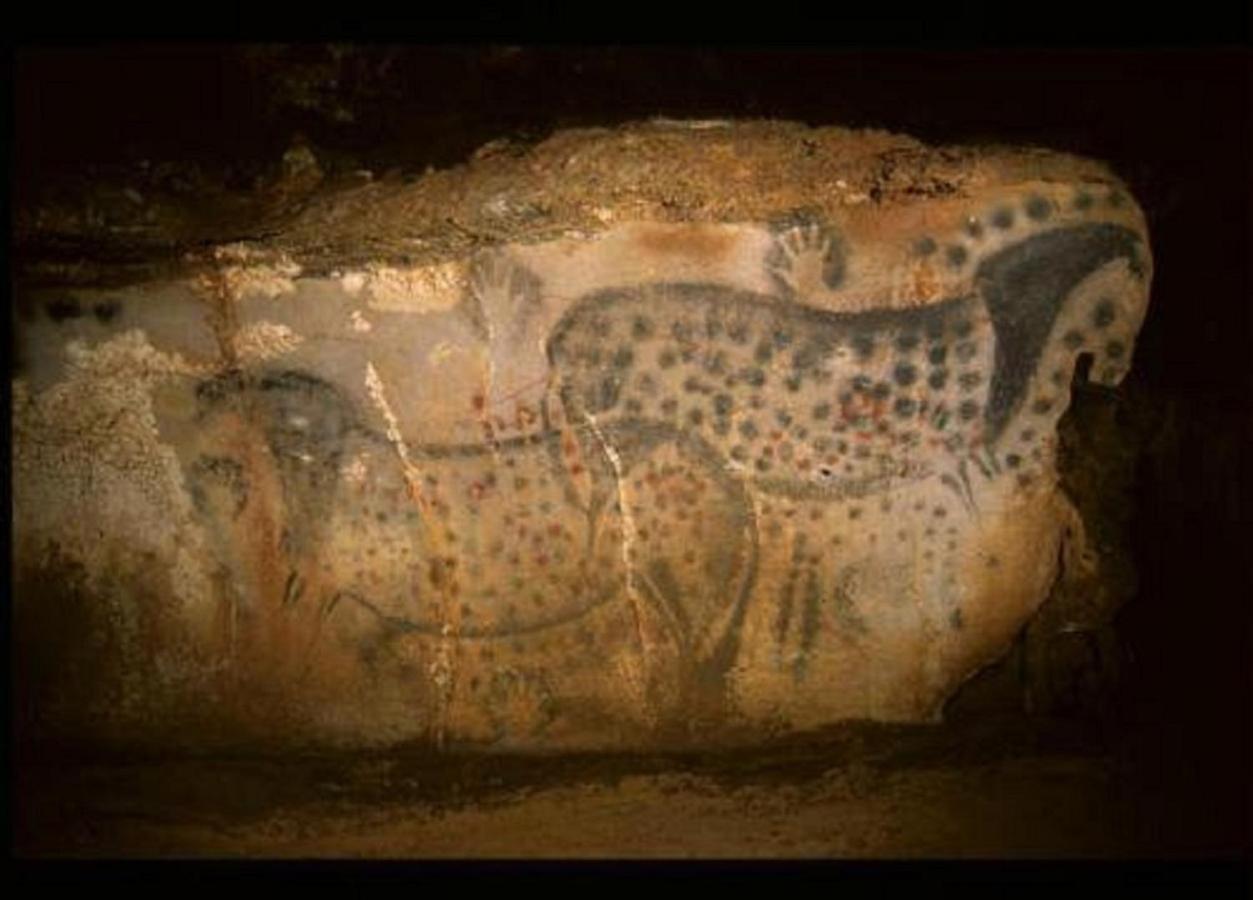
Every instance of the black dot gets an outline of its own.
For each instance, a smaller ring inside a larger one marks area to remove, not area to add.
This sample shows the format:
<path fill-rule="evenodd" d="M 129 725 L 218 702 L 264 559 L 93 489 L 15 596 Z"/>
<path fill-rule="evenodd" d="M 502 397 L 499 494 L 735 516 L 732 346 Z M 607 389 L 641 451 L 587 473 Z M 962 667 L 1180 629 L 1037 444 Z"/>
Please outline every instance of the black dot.
<path fill-rule="evenodd" d="M 908 363 L 901 363 L 896 366 L 893 373 L 893 378 L 896 383 L 903 387 L 911 385 L 916 381 L 917 375 L 917 371 L 916 367 Z"/>
<path fill-rule="evenodd" d="M 950 245 L 946 250 L 946 259 L 951 267 L 958 268 L 965 264 L 968 257 L 968 253 L 966 249 L 959 245 Z"/>
<path fill-rule="evenodd" d="M 723 331 L 722 320 L 712 317 L 706 318 L 705 326 L 706 336 L 711 339 L 719 337 Z"/>
<path fill-rule="evenodd" d="M 642 406 L 639 400 L 633 398 L 626 400 L 625 405 L 626 410 L 630 413 L 637 414 L 642 411 Z"/>
<path fill-rule="evenodd" d="M 858 356 L 863 359 L 867 358 L 873 354 L 875 347 L 875 343 L 873 338 L 866 334 L 859 334 L 853 337 L 852 344 L 854 349 Z"/>
<path fill-rule="evenodd" d="M 110 322 L 116 316 L 121 306 L 115 301 L 105 301 L 96 304 L 93 308 L 93 312 L 97 320 L 103 324 Z"/>
<path fill-rule="evenodd" d="M 963 372 L 958 379 L 958 383 L 962 390 L 968 391 L 972 390 L 978 386 L 982 380 L 981 375 L 977 372 Z"/>
<path fill-rule="evenodd" d="M 967 400 L 960 405 L 958 411 L 960 417 L 964 420 L 973 420 L 978 414 L 979 409 L 977 404 L 973 401 Z"/>
<path fill-rule="evenodd" d="M 737 444 L 732 447 L 730 451 L 731 458 L 737 461 L 742 462 L 746 461 L 748 457 L 748 450 L 742 445 Z"/>
<path fill-rule="evenodd" d="M 992 225 L 998 229 L 1005 230 L 1013 226 L 1014 222 L 1014 213 L 1009 207 L 1001 207 L 992 214 L 991 221 Z"/>
<path fill-rule="evenodd" d="M 1077 349 L 1083 345 L 1084 339 L 1082 333 L 1076 330 L 1069 330 L 1063 337 L 1063 342 L 1066 347 L 1070 349 Z"/>
<path fill-rule="evenodd" d="M 760 368 L 755 367 L 744 371 L 743 376 L 749 385 L 755 387 L 760 387 L 764 385 L 766 378 L 764 371 Z"/>
<path fill-rule="evenodd" d="M 872 396 L 878 399 L 884 399 L 891 394 L 891 386 L 886 382 L 881 381 L 875 384 L 872 390 Z"/>
<path fill-rule="evenodd" d="M 1116 208 L 1120 207 L 1125 204 L 1126 198 L 1121 192 L 1114 190 L 1109 193 L 1107 197 L 1107 202 L 1109 206 Z"/>
<path fill-rule="evenodd" d="M 791 392 L 798 392 L 801 386 L 801 377 L 794 375 L 788 377 L 784 382 L 786 389 Z"/>
<path fill-rule="evenodd" d="M 900 335 L 896 338 L 895 345 L 900 352 L 905 353 L 912 351 L 919 343 L 919 338 L 916 334 L 907 332 Z"/>
<path fill-rule="evenodd" d="M 977 347 L 975 343 L 971 342 L 964 342 L 957 345 L 955 349 L 955 355 L 960 361 L 967 362 L 973 358 L 977 353 Z"/>
<path fill-rule="evenodd" d="M 970 219 L 965 226 L 966 233 L 972 237 L 977 239 L 981 237 L 983 233 L 983 225 L 976 219 Z"/>
<path fill-rule="evenodd" d="M 947 345 L 937 345 L 931 347 L 928 352 L 928 359 L 930 363 L 937 366 L 943 364 L 947 356 Z"/>
<path fill-rule="evenodd" d="M 1117 359 L 1123 356 L 1125 352 L 1125 346 L 1122 342 L 1116 341 L 1110 341 L 1106 346 L 1105 351 L 1107 356 L 1111 359 Z"/>
<path fill-rule="evenodd" d="M 746 342 L 748 337 L 748 331 L 747 326 L 742 323 L 735 323 L 728 327 L 728 335 L 735 344 L 742 344 Z"/>
<path fill-rule="evenodd" d="M 1021 464 L 1022 460 L 1019 455 L 1010 453 L 1005 458 L 1005 463 L 1008 468 L 1016 468 Z"/>
<path fill-rule="evenodd" d="M 771 463 L 769 459 L 765 457 L 759 457 L 755 463 L 757 470 L 764 472 L 770 469 Z"/>
<path fill-rule="evenodd" d="M 894 411 L 897 416 L 903 418 L 907 418 L 915 413 L 917 406 L 915 401 L 906 397 L 898 397 L 894 404 Z"/>
<path fill-rule="evenodd" d="M 789 426 L 793 420 L 792 416 L 788 411 L 780 409 L 775 412 L 776 419 L 780 426 L 785 428 Z"/>
<path fill-rule="evenodd" d="M 691 323 L 680 320 L 673 323 L 671 331 L 673 336 L 678 340 L 682 342 L 691 342 L 693 334 L 693 327 Z"/>
<path fill-rule="evenodd" d="M 851 384 L 854 391 L 863 393 L 869 391 L 872 381 L 869 376 L 863 375 L 857 375 L 852 379 Z"/>
<path fill-rule="evenodd" d="M 815 420 L 821 420 L 827 418 L 831 411 L 831 405 L 828 403 L 823 403 L 813 407 L 812 415 Z"/>
<path fill-rule="evenodd" d="M 1048 413 L 1052 407 L 1052 403 L 1049 399 L 1041 398 L 1035 401 L 1032 407 L 1033 412 L 1040 415 Z"/>
<path fill-rule="evenodd" d="M 782 349 L 790 345 L 793 341 L 793 337 L 790 332 L 782 329 L 778 329 L 773 333 L 772 338 L 775 348 Z"/>
<path fill-rule="evenodd" d="M 668 415 L 673 415 L 677 410 L 677 401 L 673 398 L 666 398 L 660 405 L 661 410 Z"/>
<path fill-rule="evenodd" d="M 616 368 L 626 368 L 630 367 L 633 361 L 633 352 L 631 348 L 625 346 L 618 349 L 615 353 L 612 359 L 612 365 Z"/>
<path fill-rule="evenodd" d="M 928 384 L 932 389 L 939 390 L 945 386 L 947 378 L 947 371 L 943 369 L 936 369 L 931 372 L 928 378 Z"/>
<path fill-rule="evenodd" d="M 953 324 L 954 332 L 958 338 L 966 338 L 973 332 L 973 325 L 968 319 L 962 319 Z"/>
<path fill-rule="evenodd" d="M 767 363 L 772 359 L 773 355 L 774 349 L 770 342 L 763 340 L 757 344 L 754 354 L 754 357 L 757 362 L 763 364 Z"/>
<path fill-rule="evenodd" d="M 719 394 L 714 397 L 713 404 L 715 413 L 720 416 L 726 416 L 732 408 L 733 404 L 732 398 L 726 394 Z"/>
<path fill-rule="evenodd" d="M 756 424 L 751 420 L 746 419 L 739 424 L 738 429 L 741 435 L 747 439 L 751 440 L 757 437 L 758 431 Z"/>
<path fill-rule="evenodd" d="M 691 425 L 698 427 L 703 424 L 704 418 L 704 411 L 698 408 L 692 408 L 688 414 L 688 419 Z"/>
<path fill-rule="evenodd" d="M 1114 302 L 1109 299 L 1102 299 L 1094 309 L 1093 320 L 1094 325 L 1099 328 L 1104 328 L 1109 326 L 1114 320 L 1116 316 L 1116 308 Z"/>
<path fill-rule="evenodd" d="M 661 368 L 671 368 L 676 362 L 676 355 L 672 349 L 666 349 L 659 354 L 658 363 Z"/>
<path fill-rule="evenodd" d="M 643 339 L 652 335 L 654 329 L 651 320 L 643 316 L 636 316 L 632 325 L 632 335 L 637 339 Z"/>
<path fill-rule="evenodd" d="M 928 256 L 934 253 L 937 248 L 935 241 L 929 237 L 925 237 L 915 242 L 914 249 L 917 254 L 923 256 Z"/>
<path fill-rule="evenodd" d="M 1025 205 L 1025 209 L 1029 218 L 1036 221 L 1041 221 L 1047 218 L 1051 212 L 1051 205 L 1048 200 L 1041 196 L 1036 195 L 1028 199 Z"/>

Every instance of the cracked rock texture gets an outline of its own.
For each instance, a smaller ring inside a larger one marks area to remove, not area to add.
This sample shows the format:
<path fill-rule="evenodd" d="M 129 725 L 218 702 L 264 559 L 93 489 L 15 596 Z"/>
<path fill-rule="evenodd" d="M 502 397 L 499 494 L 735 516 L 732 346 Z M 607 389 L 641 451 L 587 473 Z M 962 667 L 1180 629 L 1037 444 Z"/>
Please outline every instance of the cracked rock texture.
<path fill-rule="evenodd" d="M 661 123 L 559 134 L 529 151 L 488 147 L 467 164 L 406 185 L 324 186 L 263 238 L 144 268 L 127 259 L 127 280 L 34 279 L 19 292 L 12 425 L 19 703 L 40 734 L 164 746 L 428 743 L 518 750 L 734 743 L 845 720 L 930 721 L 964 680 L 1001 655 L 1060 579 L 1093 569 L 1080 518 L 1057 482 L 1055 433 L 1076 376 L 1113 386 L 1127 373 L 1147 300 L 1152 268 L 1142 212 L 1101 164 L 1035 150 L 930 149 L 904 137 L 787 124 Z"/>

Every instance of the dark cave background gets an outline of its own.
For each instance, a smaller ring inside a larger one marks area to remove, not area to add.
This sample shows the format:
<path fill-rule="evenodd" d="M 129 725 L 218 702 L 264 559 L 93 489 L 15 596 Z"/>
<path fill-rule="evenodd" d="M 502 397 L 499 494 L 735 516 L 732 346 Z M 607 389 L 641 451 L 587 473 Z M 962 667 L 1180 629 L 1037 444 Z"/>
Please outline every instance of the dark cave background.
<path fill-rule="evenodd" d="M 1115 622 L 1129 657 L 1118 689 L 1116 722 L 1134 747 L 1142 791 L 1155 792 L 1162 827 L 1178 830 L 1169 843 L 1218 854 L 1249 847 L 1250 583 L 1246 459 L 1250 445 L 1250 56 L 1244 49 L 892 50 L 641 47 L 218 45 L 198 44 L 27 46 L 16 57 L 13 180 L 17 208 L 30 207 L 69 180 L 107 176 L 150 159 L 213 172 L 224 182 L 243 189 L 275 164 L 300 132 L 329 169 L 420 172 L 459 163 L 493 138 L 538 141 L 556 129 L 649 118 L 776 118 L 901 131 L 930 143 L 1032 144 L 1107 160 L 1124 179 L 1147 213 L 1156 262 L 1150 312 L 1113 420 L 1137 441 L 1129 538 L 1139 589 Z"/>

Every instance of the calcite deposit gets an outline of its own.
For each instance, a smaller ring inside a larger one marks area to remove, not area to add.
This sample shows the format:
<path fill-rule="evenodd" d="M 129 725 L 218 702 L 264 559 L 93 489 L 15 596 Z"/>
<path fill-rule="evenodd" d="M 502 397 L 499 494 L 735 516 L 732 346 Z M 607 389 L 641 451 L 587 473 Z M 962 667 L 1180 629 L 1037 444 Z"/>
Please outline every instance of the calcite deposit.
<path fill-rule="evenodd" d="M 222 245 L 158 279 L 114 287 L 36 285 L 19 292 L 19 366 L 13 379 L 15 611 L 39 727 L 66 734 L 172 745 L 212 740 L 370 745 L 408 741 L 515 749 L 674 746 L 754 738 L 851 719 L 931 721 L 964 680 L 1000 655 L 1048 595 L 1066 559 L 1083 559 L 1082 524 L 1057 482 L 1054 436 L 1076 376 L 1115 386 L 1127 372 L 1149 293 L 1151 262 L 1143 215 L 1116 178 L 1098 163 L 1037 151 L 926 148 L 909 138 L 767 123 L 659 123 L 559 135 L 523 153 L 492 153 L 381 195 L 376 185 L 321 199 L 263 242 Z M 460 224 L 468 197 L 496 229 Z"/>

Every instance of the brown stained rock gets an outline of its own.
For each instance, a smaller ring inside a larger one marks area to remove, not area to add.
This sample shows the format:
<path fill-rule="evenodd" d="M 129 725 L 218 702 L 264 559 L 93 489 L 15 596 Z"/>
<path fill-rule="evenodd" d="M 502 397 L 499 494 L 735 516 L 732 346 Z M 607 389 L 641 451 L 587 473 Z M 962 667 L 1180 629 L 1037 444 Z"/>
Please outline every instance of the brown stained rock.
<path fill-rule="evenodd" d="M 218 247 L 178 279 L 99 292 L 44 287 L 24 299 L 20 336 L 27 367 L 15 381 L 15 513 L 18 572 L 43 573 L 50 545 L 98 584 L 166 585 L 197 668 L 178 701 L 140 676 L 122 680 L 134 740 L 195 741 L 215 714 L 231 734 L 366 745 L 413 739 L 508 748 L 577 748 L 720 743 L 855 718 L 927 722 L 965 679 L 1002 653 L 1058 580 L 1063 560 L 1085 560 L 1078 516 L 1057 483 L 1055 434 L 1078 359 L 1087 354 L 1093 381 L 1114 386 L 1128 371 L 1152 270 L 1142 213 L 1103 166 L 1041 151 L 926 148 L 907 138 L 776 123 L 654 123 L 607 131 L 561 133 L 526 153 L 487 148 L 467 165 L 405 186 L 373 185 L 313 200 L 264 243 Z M 118 643 L 114 666 L 145 673 L 168 627 Z M 18 615 L 40 597 L 18 592 Z M 152 587 L 114 601 L 144 603 Z"/>

